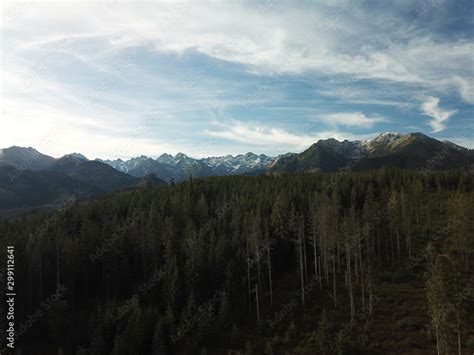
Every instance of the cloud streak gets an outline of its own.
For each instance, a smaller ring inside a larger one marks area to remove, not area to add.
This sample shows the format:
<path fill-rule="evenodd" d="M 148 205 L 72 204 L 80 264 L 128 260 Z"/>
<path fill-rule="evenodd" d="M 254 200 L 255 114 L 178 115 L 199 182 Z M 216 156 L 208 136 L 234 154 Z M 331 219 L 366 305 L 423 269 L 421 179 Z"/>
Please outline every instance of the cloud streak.
<path fill-rule="evenodd" d="M 466 39 L 444 41 L 432 38 L 430 34 L 419 34 L 415 37 L 407 38 L 404 32 L 385 32 L 379 28 L 382 34 L 373 35 L 375 25 L 363 24 L 370 16 L 370 12 L 357 1 L 340 1 L 332 5 L 321 3 L 308 6 L 291 7 L 275 2 L 258 12 L 250 3 L 212 2 L 204 6 L 192 2 L 144 4 L 114 3 L 105 10 L 93 3 L 82 6 L 55 6 L 54 14 L 46 13 L 48 6 L 41 6 L 33 16 L 24 16 L 24 21 L 14 21 L 7 27 L 11 32 L 28 31 L 31 37 L 21 48 L 43 47 L 49 38 L 53 43 L 73 35 L 91 40 L 106 40 L 108 51 L 137 46 L 149 46 L 157 51 L 181 53 L 192 50 L 214 58 L 246 65 L 250 71 L 269 74 L 282 73 L 292 74 L 314 72 L 355 76 L 359 79 L 386 80 L 427 86 L 434 90 L 439 86 L 456 89 L 464 100 L 471 101 L 473 90 L 473 72 L 469 70 L 474 44 Z M 34 34 L 33 28 L 46 28 L 47 22 L 57 23 L 60 15 L 63 26 L 58 33 L 56 25 L 49 33 Z M 396 11 L 377 14 L 388 20 L 395 21 Z M 314 26 L 319 23 L 330 23 L 325 26 Z"/>
<path fill-rule="evenodd" d="M 370 128 L 374 126 L 374 124 L 381 122 L 387 122 L 387 119 L 379 116 L 367 116 L 361 112 L 341 112 L 337 113 L 334 113 L 321 116 L 320 120 L 329 124 L 337 126 L 355 127 Z"/>
<path fill-rule="evenodd" d="M 239 150 L 244 143 L 267 151 L 299 150 L 319 139 L 334 135 L 348 137 L 355 131 L 359 134 L 373 134 L 382 122 L 389 131 L 406 131 L 413 123 L 413 116 L 419 119 L 428 114 L 433 133 L 456 128 L 456 122 L 471 115 L 474 99 L 474 73 L 472 67 L 473 40 L 468 30 L 471 26 L 468 2 L 440 2 L 428 9 L 421 4 L 397 0 L 389 7 L 355 0 L 336 0 L 294 3 L 273 1 L 257 3 L 247 1 L 197 2 L 193 1 L 127 2 L 115 1 L 54 3 L 2 4 L 6 18 L 1 27 L 3 67 L 2 103 L 8 112 L 7 130 L 0 131 L 1 141 L 35 146 L 39 121 L 58 127 L 75 127 L 62 148 L 67 152 L 80 150 L 78 145 L 71 146 L 69 142 L 81 142 L 84 136 L 102 135 L 103 142 L 94 139 L 84 152 L 91 156 L 113 156 L 116 143 L 130 127 L 138 126 L 151 111 L 164 118 L 150 129 L 149 139 L 158 143 L 135 141 L 148 152 L 157 149 L 184 150 L 210 138 L 234 142 L 234 146 L 209 146 L 205 152 L 212 153 Z M 218 128 L 209 125 L 213 117 L 209 112 L 219 112 L 219 117 L 234 118 L 233 124 Z M 399 107 L 408 107 L 409 119 L 396 111 Z M 456 112 L 439 108 L 439 99 L 448 107 L 456 107 Z M 301 124 L 318 121 L 302 132 Z M 427 98 L 421 105 L 418 98 Z"/>
<path fill-rule="evenodd" d="M 221 129 L 206 129 L 201 132 L 208 136 L 248 145 L 264 146 L 268 149 L 288 151 L 302 151 L 321 139 L 335 138 L 338 139 L 352 138 L 354 136 L 349 133 L 337 131 L 338 130 L 314 132 L 303 132 L 293 133 L 281 128 L 271 127 L 256 123 L 250 124 L 235 120 L 217 124 Z"/>
<path fill-rule="evenodd" d="M 427 97 L 425 101 L 421 106 L 421 110 L 424 114 L 433 118 L 427 122 L 431 127 L 433 132 L 439 132 L 443 131 L 446 127 L 447 122 L 458 110 L 442 110 L 439 106 L 440 99 L 435 97 Z"/>

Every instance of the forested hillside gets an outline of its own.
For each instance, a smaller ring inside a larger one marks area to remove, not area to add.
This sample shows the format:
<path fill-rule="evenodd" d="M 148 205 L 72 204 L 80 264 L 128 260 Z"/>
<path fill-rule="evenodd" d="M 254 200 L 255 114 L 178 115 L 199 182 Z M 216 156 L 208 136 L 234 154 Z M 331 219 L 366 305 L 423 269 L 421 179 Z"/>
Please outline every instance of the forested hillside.
<path fill-rule="evenodd" d="M 161 187 L 146 186 L 118 193 L 47 215 L 0 221 L 0 243 L 3 251 L 9 245 L 15 245 L 15 277 L 17 293 L 17 352 L 27 354 L 225 354 L 231 349 L 247 354 L 331 354 L 338 353 L 471 354 L 474 350 L 474 257 L 474 220 L 474 175 L 470 172 L 415 172 L 382 169 L 374 172 L 319 173 L 248 177 L 230 176 L 192 180 Z"/>

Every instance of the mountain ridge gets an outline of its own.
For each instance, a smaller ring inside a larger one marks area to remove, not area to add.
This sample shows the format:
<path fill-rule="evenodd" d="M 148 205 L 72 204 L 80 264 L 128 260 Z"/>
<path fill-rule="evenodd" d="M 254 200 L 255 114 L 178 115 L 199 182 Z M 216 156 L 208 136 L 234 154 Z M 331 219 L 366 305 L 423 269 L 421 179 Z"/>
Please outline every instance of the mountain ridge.
<path fill-rule="evenodd" d="M 413 133 L 382 132 L 372 139 L 350 141 L 346 139 L 341 141 L 334 138 L 320 139 L 301 153 L 286 153 L 275 157 L 249 152 L 245 154 L 214 156 L 203 158 L 193 158 L 181 152 L 174 155 L 163 153 L 154 159 L 144 155 L 125 160 L 120 159 L 110 160 L 95 159 L 90 160 L 80 153 L 72 153 L 56 159 L 40 153 L 33 148 L 23 148 L 15 146 L 0 150 L 0 165 L 10 165 L 22 170 L 58 169 L 64 172 L 66 161 L 70 170 L 74 167 L 94 166 L 94 162 L 99 162 L 129 176 L 141 178 L 154 173 L 158 179 L 166 181 L 182 181 L 190 176 L 199 177 L 230 175 L 254 175 L 263 173 L 302 172 L 324 171 L 331 172 L 350 169 L 357 170 L 375 169 L 385 166 L 414 169 L 433 168 L 433 161 L 437 161 L 434 168 L 439 170 L 471 166 L 474 162 L 473 150 L 458 145 L 449 141 L 441 141 L 419 132 Z M 101 170 L 106 171 L 105 166 L 100 166 Z M 83 177 L 87 183 L 87 175 Z M 123 180 L 129 179 L 122 175 Z M 110 170 L 111 175 L 117 175 Z"/>
<path fill-rule="evenodd" d="M 32 148 L 12 147 L 0 150 L 0 203 L 0 213 L 5 210 L 22 210 L 55 206 L 79 189 L 88 191 L 81 199 L 87 199 L 105 194 L 138 186 L 145 187 L 157 185 L 165 185 L 167 181 L 182 181 L 190 177 L 201 177 L 235 175 L 251 175 L 308 172 L 364 171 L 390 167 L 414 170 L 439 170 L 472 168 L 474 164 L 474 151 L 449 142 L 440 141 L 420 133 L 401 134 L 390 132 L 385 132 L 370 140 L 340 141 L 333 138 L 317 141 L 301 153 L 288 153 L 273 157 L 262 154 L 251 153 L 195 159 L 183 153 L 179 153 L 174 156 L 165 153 L 154 159 L 144 155 L 126 160 L 89 160 L 80 153 L 67 154 L 57 159 L 43 154 Z"/>
<path fill-rule="evenodd" d="M 457 145 L 451 142 L 443 142 L 430 137 L 420 132 L 404 134 L 389 132 L 383 132 L 373 139 L 362 141 L 352 141 L 345 140 L 341 142 L 332 138 L 324 140 L 320 140 L 301 153 L 288 156 L 284 159 L 277 160 L 268 170 L 273 173 L 301 171 L 314 171 L 333 172 L 341 170 L 372 170 L 387 166 L 405 169 L 426 169 L 443 170 L 453 168 L 464 168 L 474 164 L 474 151 Z"/>
<path fill-rule="evenodd" d="M 135 157 L 125 161 L 121 159 L 111 160 L 99 160 L 110 165 L 118 170 L 129 174 L 133 176 L 140 177 L 153 173 L 162 179 L 167 181 L 174 180 L 178 181 L 186 179 L 191 175 L 195 177 L 218 176 L 222 175 L 245 174 L 261 172 L 276 158 L 262 154 L 258 155 L 251 152 L 245 154 L 218 156 L 203 158 L 193 158 L 183 153 L 178 153 L 174 156 L 170 154 L 165 153 L 154 159 L 143 155 L 139 157 Z"/>
<path fill-rule="evenodd" d="M 473 150 L 458 145 L 449 141 L 440 141 L 419 132 L 412 133 L 382 132 L 372 139 L 350 141 L 346 139 L 341 141 L 334 138 L 322 139 L 317 141 L 301 153 L 286 153 L 274 157 L 263 154 L 257 154 L 250 152 L 245 154 L 214 156 L 203 158 L 193 158 L 183 153 L 179 153 L 174 156 L 165 152 L 155 159 L 146 156 L 142 156 L 125 160 L 100 160 L 119 170 L 140 177 L 152 173 L 165 180 L 184 180 L 190 175 L 197 177 L 240 174 L 245 175 L 300 171 L 326 171 L 331 172 L 350 169 L 358 170 L 365 169 L 376 169 L 386 165 L 402 168 L 421 169 L 428 165 L 433 168 L 430 162 L 436 160 L 437 164 L 436 168 L 441 170 L 468 166 L 473 163 Z M 440 155 L 445 162 L 440 164 Z"/>
<path fill-rule="evenodd" d="M 14 147 L 14 148 L 2 149 L 0 157 L 0 216 L 13 216 L 35 210 L 41 210 L 55 208 L 74 201 L 80 202 L 116 191 L 123 190 L 136 186 L 166 185 L 166 183 L 159 179 L 134 177 L 121 172 L 106 164 L 94 160 L 90 160 L 79 154 L 68 154 L 58 159 L 44 155 L 31 148 Z"/>

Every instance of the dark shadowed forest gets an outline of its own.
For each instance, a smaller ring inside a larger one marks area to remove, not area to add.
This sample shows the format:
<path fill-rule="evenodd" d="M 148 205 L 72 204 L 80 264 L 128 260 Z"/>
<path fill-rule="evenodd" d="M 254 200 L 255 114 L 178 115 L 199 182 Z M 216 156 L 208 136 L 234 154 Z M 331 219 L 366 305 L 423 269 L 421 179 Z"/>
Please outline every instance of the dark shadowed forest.
<path fill-rule="evenodd" d="M 472 354 L 474 347 L 474 241 L 473 236 L 474 176 L 470 171 L 417 172 L 383 169 L 375 172 L 317 173 L 247 177 L 234 176 L 193 179 L 167 186 L 143 186 L 49 213 L 0 221 L 0 242 L 2 250 L 14 245 L 15 267 L 17 354 L 350 354 L 363 353 L 386 354 Z"/>

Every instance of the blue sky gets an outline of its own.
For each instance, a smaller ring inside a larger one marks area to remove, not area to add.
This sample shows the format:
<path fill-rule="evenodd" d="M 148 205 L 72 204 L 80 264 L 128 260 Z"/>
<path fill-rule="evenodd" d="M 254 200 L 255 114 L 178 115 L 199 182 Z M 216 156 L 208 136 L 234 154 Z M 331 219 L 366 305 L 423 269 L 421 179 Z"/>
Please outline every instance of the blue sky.
<path fill-rule="evenodd" d="M 361 0 L 305 1 L 242 1 L 126 2 L 108 0 L 85 2 L 25 3 L 3 2 L 1 31 L 2 73 L 0 148 L 13 145 L 32 146 L 55 157 L 75 151 L 92 158 L 128 158 L 143 154 L 154 157 L 166 152 L 174 154 L 180 151 L 195 157 L 253 152 L 271 154 L 301 151 L 319 139 L 334 137 L 338 139 L 368 139 L 383 131 L 411 132 L 420 131 L 439 139 L 447 139 L 474 149 L 474 47 L 473 36 L 474 6 L 471 1 L 426 0 L 420 1 L 397 0 L 389 2 Z"/>

